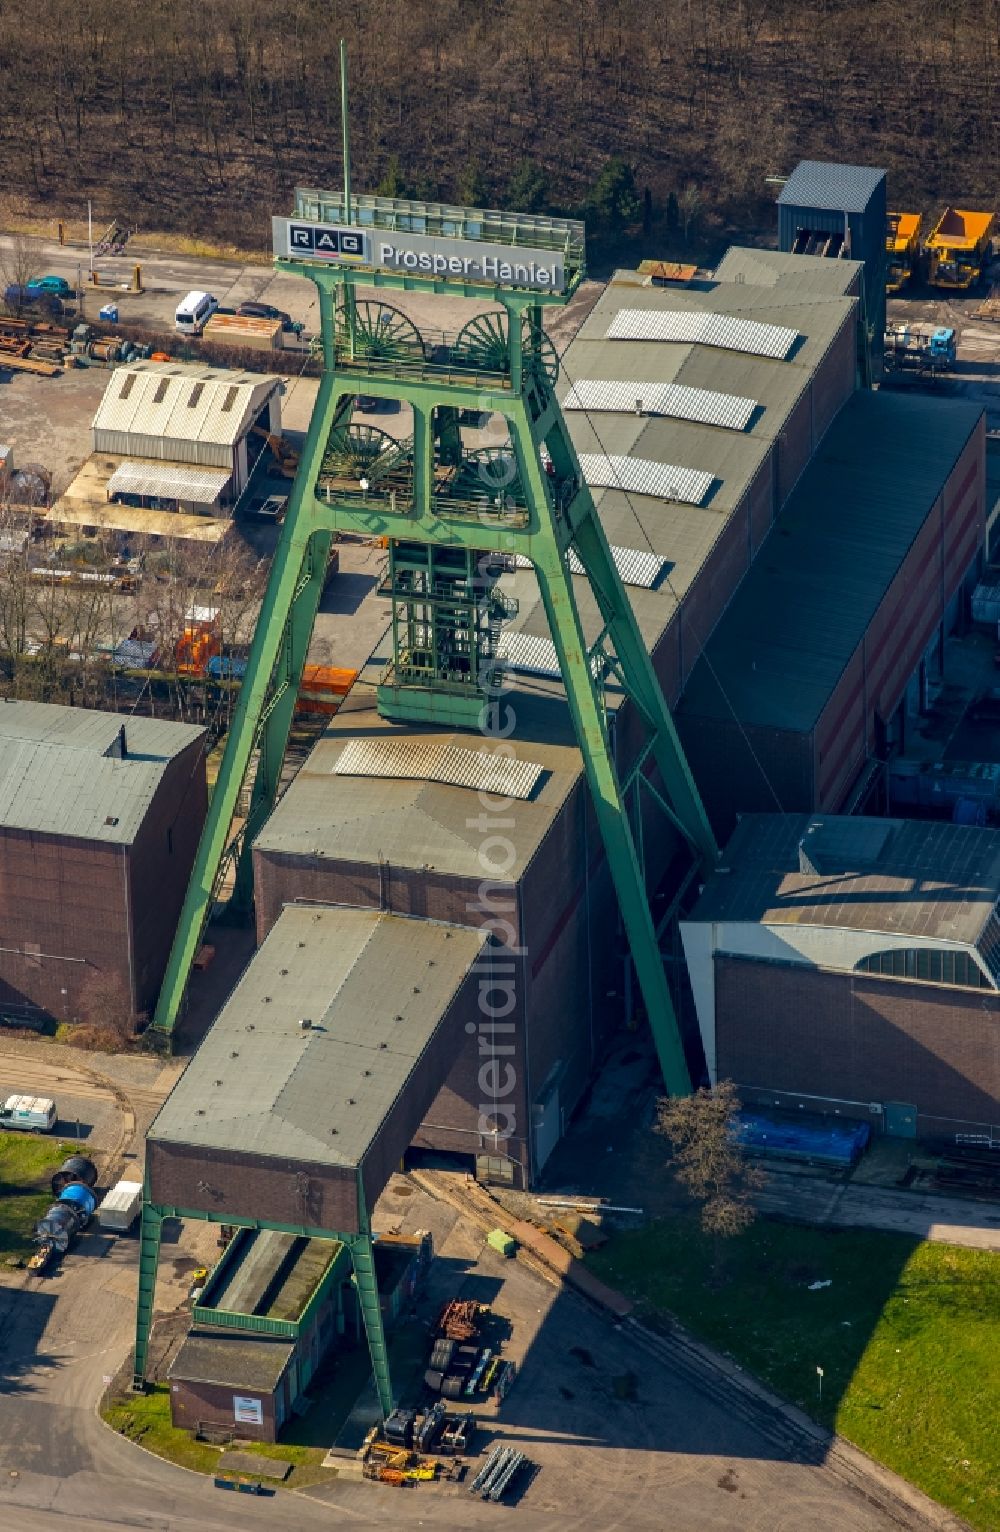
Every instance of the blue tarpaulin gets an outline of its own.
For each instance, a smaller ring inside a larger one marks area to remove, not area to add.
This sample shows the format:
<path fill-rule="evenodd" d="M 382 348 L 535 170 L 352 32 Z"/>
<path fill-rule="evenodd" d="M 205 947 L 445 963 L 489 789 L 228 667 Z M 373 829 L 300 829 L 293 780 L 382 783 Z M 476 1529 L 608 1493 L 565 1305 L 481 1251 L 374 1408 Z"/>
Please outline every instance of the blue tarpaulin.
<path fill-rule="evenodd" d="M 216 680 L 225 679 L 242 680 L 246 673 L 248 663 L 245 659 L 219 655 L 211 657 L 206 668 L 208 676 Z"/>
<path fill-rule="evenodd" d="M 787 1158 L 804 1159 L 843 1166 L 852 1165 L 862 1154 L 870 1139 L 870 1128 L 867 1123 L 855 1121 L 817 1122 L 783 1121 L 758 1112 L 742 1111 L 735 1136 L 743 1147 L 756 1154 L 771 1154 Z"/>

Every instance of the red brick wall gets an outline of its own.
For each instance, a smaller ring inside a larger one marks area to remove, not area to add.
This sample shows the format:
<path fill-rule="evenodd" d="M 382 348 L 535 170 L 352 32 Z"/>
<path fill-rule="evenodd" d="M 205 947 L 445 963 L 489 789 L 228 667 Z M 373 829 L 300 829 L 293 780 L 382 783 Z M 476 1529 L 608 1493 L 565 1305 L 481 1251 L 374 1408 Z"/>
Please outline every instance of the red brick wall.
<path fill-rule="evenodd" d="M 152 1008 L 160 984 L 207 807 L 207 794 L 200 740 L 168 765 L 133 847 L 9 829 L 0 831 L 0 949 L 0 965 L 0 1003 L 17 1012 L 39 1010 L 64 1021 L 77 1018 L 89 976 L 97 972 L 116 974 L 139 1012 Z M 34 946 L 40 956 L 18 955 Z"/>
<path fill-rule="evenodd" d="M 759 962 L 719 955 L 716 960 L 716 1039 L 719 1078 L 733 1078 L 737 1084 L 785 1092 L 860 1101 L 898 1101 L 917 1105 L 923 1133 L 948 1132 L 950 1124 L 1000 1123 L 1000 995 L 986 991 L 968 991 L 860 974 L 840 974 L 800 965 Z"/>
<path fill-rule="evenodd" d="M 533 1021 L 528 1034 L 528 1088 L 533 1101 L 558 1066 L 560 1103 L 567 1116 L 584 1090 L 605 1037 L 612 1008 L 603 998 L 614 983 L 616 909 L 603 847 L 584 782 L 580 782 L 569 798 L 566 811 L 551 829 L 539 853 L 538 875 L 531 874 L 522 885 L 522 917 L 526 940 L 526 1006 Z M 659 842 L 667 828 L 661 811 L 656 811 L 660 824 Z M 558 879 L 552 875 L 555 868 L 562 869 Z"/>
<path fill-rule="evenodd" d="M 803 807 L 837 810 L 874 744 L 876 713 L 887 721 L 900 704 L 906 688 L 985 535 L 984 438 L 982 421 L 946 482 L 943 494 L 930 510 L 856 652 L 822 712 L 815 731 L 817 802 Z"/>
<path fill-rule="evenodd" d="M 817 807 L 838 806 L 857 774 L 873 742 L 866 682 L 866 661 L 867 645 L 864 639 L 845 669 L 820 717 L 814 736 L 816 793 L 814 801 L 801 806 L 810 811 Z"/>
<path fill-rule="evenodd" d="M 203 740 L 196 741 L 167 766 L 155 797 L 134 844 L 130 858 L 130 913 L 133 938 L 134 1009 L 139 1013 L 153 1010 L 192 868 L 208 804 Z"/>
<path fill-rule="evenodd" d="M 748 500 L 748 507 L 751 559 L 756 556 L 773 523 L 775 511 L 775 470 L 777 450 L 773 445 L 750 486 Z"/>
<path fill-rule="evenodd" d="M 352 1170 L 295 1159 L 282 1161 L 255 1154 L 203 1149 L 199 1146 L 149 1139 L 146 1158 L 151 1200 L 157 1205 L 200 1211 L 222 1223 L 229 1216 L 251 1216 L 270 1222 L 354 1233 L 357 1223 L 356 1181 Z"/>
<path fill-rule="evenodd" d="M 787 416 L 778 444 L 778 483 L 779 509 L 784 503 L 807 464 L 812 452 L 812 400 L 810 388 L 806 386 L 802 394 Z"/>
<path fill-rule="evenodd" d="M 61 1020 L 76 1018 L 89 976 L 99 971 L 118 975 L 128 994 L 130 969 L 127 927 L 128 848 L 10 829 L 0 831 L 0 949 L 0 1003 L 17 1014 L 42 1012 Z"/>
<path fill-rule="evenodd" d="M 273 1443 L 276 1439 L 274 1395 L 258 1390 L 237 1388 L 215 1384 L 199 1383 L 178 1379 L 170 1383 L 171 1416 L 174 1427 L 194 1431 L 202 1423 L 231 1430 L 234 1437 Z M 237 1394 L 259 1399 L 262 1405 L 263 1422 L 259 1425 L 243 1422 L 235 1423 L 233 1399 Z M 284 1388 L 284 1378 L 277 1387 Z"/>
<path fill-rule="evenodd" d="M 656 646 L 652 657 L 659 682 L 668 706 L 672 708 L 677 704 L 681 691 L 681 645 L 680 640 L 681 624 L 680 609 L 675 604 L 668 592 L 664 599 L 670 602 L 673 609 L 672 618 Z"/>

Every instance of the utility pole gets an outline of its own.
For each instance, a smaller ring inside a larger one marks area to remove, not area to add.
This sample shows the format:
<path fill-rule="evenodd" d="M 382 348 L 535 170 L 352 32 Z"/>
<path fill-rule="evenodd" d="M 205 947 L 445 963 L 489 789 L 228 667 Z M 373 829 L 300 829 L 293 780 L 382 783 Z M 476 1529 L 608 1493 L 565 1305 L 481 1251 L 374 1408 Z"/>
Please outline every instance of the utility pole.
<path fill-rule="evenodd" d="M 348 83 L 348 72 L 346 40 L 340 39 L 340 58 L 343 158 L 344 192 L 344 222 L 350 226 L 351 219 L 350 131 L 349 126 Z"/>

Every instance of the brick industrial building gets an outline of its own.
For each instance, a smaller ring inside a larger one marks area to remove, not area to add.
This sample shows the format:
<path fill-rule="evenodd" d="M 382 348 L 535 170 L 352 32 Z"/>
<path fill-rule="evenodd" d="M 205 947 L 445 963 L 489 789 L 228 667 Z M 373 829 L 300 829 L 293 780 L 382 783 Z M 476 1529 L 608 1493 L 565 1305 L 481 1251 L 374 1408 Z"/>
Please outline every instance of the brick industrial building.
<path fill-rule="evenodd" d="M 678 715 L 680 737 L 718 835 L 727 837 L 739 812 L 838 810 L 851 796 L 858 805 L 876 778 L 878 762 L 906 747 L 907 724 L 925 703 L 927 680 L 942 675 L 944 639 L 962 617 L 980 565 L 985 529 L 985 420 L 979 408 L 923 396 L 859 392 L 844 406 L 779 517 L 765 556 L 755 563 L 708 642 L 686 688 Z"/>
<path fill-rule="evenodd" d="M 135 1014 L 149 1010 L 156 998 L 207 807 L 203 730 L 189 725 L 40 703 L 0 701 L 0 1012 L 15 1018 L 76 1019 L 94 974 L 117 976 Z"/>
<path fill-rule="evenodd" d="M 363 1333 L 347 1248 L 337 1241 L 303 1237 L 268 1229 L 243 1229 L 230 1241 L 193 1305 L 193 1328 L 169 1366 L 171 1418 L 173 1425 L 197 1432 L 237 1433 L 243 1439 L 274 1441 L 332 1348 L 360 1343 Z M 431 1257 L 431 1238 L 381 1235 L 374 1251 L 383 1320 L 389 1325 L 398 1317 L 412 1284 Z"/>
<path fill-rule="evenodd" d="M 730 683 L 765 768 L 792 810 L 837 809 L 867 782 L 872 761 L 898 734 L 901 703 L 961 610 L 962 590 L 978 569 L 985 516 L 983 427 L 978 409 L 939 400 L 896 399 L 856 389 L 859 263 L 732 249 L 713 279 L 679 292 L 650 286 L 637 273 L 619 272 L 603 292 L 562 360 L 560 384 L 574 440 L 611 543 L 622 550 L 628 592 L 707 804 L 721 834 L 761 788 L 736 751 L 744 732 L 708 697 L 702 654 L 739 622 L 744 591 L 755 604 L 752 634 L 739 627 L 730 649 L 762 667 L 759 695 L 786 709 L 780 726 L 755 724 L 750 689 Z M 351 904 L 463 924 L 503 920 L 511 964 L 513 1088 L 501 1161 L 514 1180 L 536 1177 L 585 1089 L 610 1029 L 634 1008 L 606 859 L 596 828 L 534 577 L 521 569 L 504 581 L 520 610 L 501 640 L 512 681 L 513 752 L 541 770 L 530 800 L 510 803 L 494 827 L 511 842 L 500 867 L 483 844 L 492 829 L 473 775 L 461 786 L 411 765 L 402 777 L 386 764 L 385 746 L 406 742 L 428 762 L 442 746 L 475 747 L 476 736 L 388 722 L 376 712 L 375 689 L 391 653 L 382 645 L 254 844 L 258 937 L 263 938 L 286 904 L 301 900 Z M 498 1146 L 484 1135 L 475 1037 L 457 1049 L 447 1078 L 416 1136 L 417 1145 L 474 1156 L 495 1173 Z M 699 506 L 655 494 L 657 465 L 715 473 L 709 498 Z M 683 856 L 659 817 L 643 826 L 651 884 Z M 619 454 L 650 471 L 636 491 L 602 487 L 605 462 Z M 619 767 L 626 770 L 633 747 L 628 704 L 610 694 Z M 577 591 L 589 640 L 601 627 L 588 587 Z M 915 601 L 920 621 L 900 620 Z"/>
<path fill-rule="evenodd" d="M 958 1132 L 998 1136 L 1000 1115 L 1000 832 L 946 823 L 795 815 L 748 815 L 738 827 L 681 933 L 712 1079 L 735 1079 L 745 1102 L 860 1117 L 892 1134 L 942 1138 Z"/>

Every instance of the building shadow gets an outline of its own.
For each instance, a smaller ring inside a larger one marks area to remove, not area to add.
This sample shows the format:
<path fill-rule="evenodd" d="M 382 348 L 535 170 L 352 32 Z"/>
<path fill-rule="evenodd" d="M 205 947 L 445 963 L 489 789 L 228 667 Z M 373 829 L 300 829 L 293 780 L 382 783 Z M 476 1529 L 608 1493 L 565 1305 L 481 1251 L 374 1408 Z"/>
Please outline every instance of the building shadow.
<path fill-rule="evenodd" d="M 357 571 L 342 570 L 324 591 L 319 610 L 325 614 L 337 614 L 349 616 L 356 612 L 371 592 L 379 584 L 377 575 L 370 575 Z"/>
<path fill-rule="evenodd" d="M 54 1366 L 59 1359 L 40 1350 L 40 1343 L 49 1323 L 58 1293 L 33 1284 L 27 1287 L 0 1287 L 0 1434 L 11 1439 L 12 1432 L 3 1430 L 3 1400 L 12 1396 L 23 1396 L 34 1391 L 31 1375 L 37 1368 Z"/>

